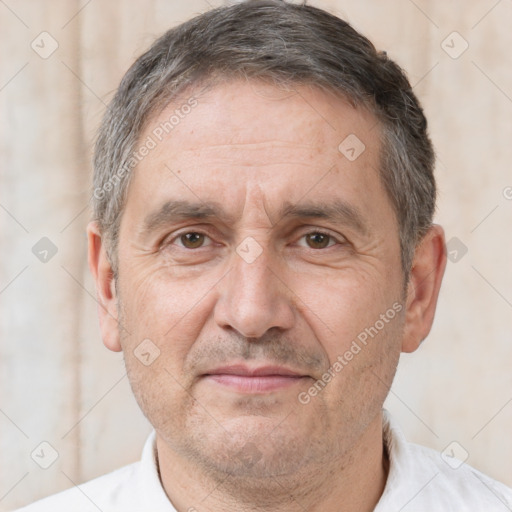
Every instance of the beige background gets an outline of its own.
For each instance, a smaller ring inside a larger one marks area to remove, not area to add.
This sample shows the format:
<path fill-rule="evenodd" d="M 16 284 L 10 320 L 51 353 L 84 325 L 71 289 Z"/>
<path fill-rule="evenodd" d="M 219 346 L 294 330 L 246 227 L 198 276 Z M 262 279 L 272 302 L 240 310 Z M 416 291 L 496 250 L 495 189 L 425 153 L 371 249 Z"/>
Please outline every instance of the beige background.
<path fill-rule="evenodd" d="M 90 153 L 93 135 L 109 98 L 131 62 L 164 30 L 221 2 L 201 0 L 74 1 L 0 0 L 0 146 L 0 510 L 7 510 L 99 475 L 137 459 L 150 428 L 132 398 L 121 355 L 109 352 L 102 346 L 97 323 L 93 284 L 87 270 L 85 227 L 89 214 Z M 468 253 L 449 263 L 433 332 L 417 353 L 404 356 L 387 405 L 402 426 L 409 439 L 441 450 L 455 440 L 469 453 L 469 464 L 512 486 L 512 171 L 512 2 L 508 0 L 418 0 L 312 1 L 346 18 L 405 68 L 426 109 L 437 151 L 440 198 L 437 220 L 445 226 L 448 240 L 455 237 L 468 248 Z M 48 237 L 59 250 L 47 263 L 39 261 L 31 249 L 43 237 Z M 50 442 L 60 457 L 45 471 L 33 459 L 44 462 L 53 453 L 40 442 Z M 47 59 L 37 54 L 51 49 L 52 37 L 59 46 Z"/>

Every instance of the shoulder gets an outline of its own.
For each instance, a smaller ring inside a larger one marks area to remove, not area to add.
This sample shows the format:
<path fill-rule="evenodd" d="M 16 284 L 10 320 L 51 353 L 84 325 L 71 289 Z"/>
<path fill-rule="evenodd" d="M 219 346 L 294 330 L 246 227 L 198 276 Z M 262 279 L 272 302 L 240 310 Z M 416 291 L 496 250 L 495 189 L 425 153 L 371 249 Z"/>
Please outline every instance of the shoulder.
<path fill-rule="evenodd" d="M 119 498 L 126 502 L 127 510 L 136 510 L 130 507 L 134 505 L 129 492 L 132 485 L 137 479 L 140 463 L 138 462 L 119 469 L 113 472 L 40 500 L 20 509 L 14 512 L 70 512 L 97 512 L 101 510 L 105 512 L 112 510 L 114 506 L 119 507 Z"/>
<path fill-rule="evenodd" d="M 144 446 L 141 460 L 83 484 L 76 485 L 67 490 L 40 500 L 17 511 L 18 512 L 96 512 L 138 512 L 155 511 L 176 512 L 169 500 L 160 482 L 156 453 L 155 431 L 153 431 L 148 438 Z"/>
<path fill-rule="evenodd" d="M 410 443 L 409 448 L 412 457 L 422 465 L 424 477 L 429 477 L 424 483 L 426 496 L 437 496 L 438 503 L 446 505 L 446 510 L 470 511 L 493 511 L 512 510 L 512 489 L 482 473 L 471 466 L 455 458 L 453 451 L 441 453 L 426 447 Z"/>
<path fill-rule="evenodd" d="M 503 484 L 487 476 L 455 457 L 458 451 L 466 455 L 460 445 L 454 444 L 442 453 L 427 447 L 408 442 L 388 411 L 384 410 L 383 436 L 390 463 L 386 488 L 374 512 L 387 512 L 391 510 L 422 512 L 441 511 L 468 512 L 483 511 L 487 512 L 512 510 L 512 490 Z"/>

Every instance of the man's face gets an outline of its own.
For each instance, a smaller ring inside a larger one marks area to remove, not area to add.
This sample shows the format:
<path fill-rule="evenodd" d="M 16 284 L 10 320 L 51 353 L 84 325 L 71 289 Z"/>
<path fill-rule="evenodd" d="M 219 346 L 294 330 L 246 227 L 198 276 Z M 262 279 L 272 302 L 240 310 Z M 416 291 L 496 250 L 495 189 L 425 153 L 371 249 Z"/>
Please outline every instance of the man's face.
<path fill-rule="evenodd" d="M 160 142 L 154 134 L 182 103 L 172 104 L 156 119 L 152 120 L 140 140 L 141 145 L 150 136 L 157 143 L 134 171 L 120 228 L 118 293 L 120 318 L 122 322 L 121 342 L 132 387 L 139 403 L 168 450 L 215 470 L 224 470 L 236 475 L 287 474 L 327 462 L 342 460 L 377 419 L 394 374 L 401 346 L 403 285 L 397 220 L 379 177 L 379 128 L 374 117 L 316 89 L 301 87 L 291 93 L 263 84 L 236 82 L 217 86 L 197 98 L 197 104 Z"/>

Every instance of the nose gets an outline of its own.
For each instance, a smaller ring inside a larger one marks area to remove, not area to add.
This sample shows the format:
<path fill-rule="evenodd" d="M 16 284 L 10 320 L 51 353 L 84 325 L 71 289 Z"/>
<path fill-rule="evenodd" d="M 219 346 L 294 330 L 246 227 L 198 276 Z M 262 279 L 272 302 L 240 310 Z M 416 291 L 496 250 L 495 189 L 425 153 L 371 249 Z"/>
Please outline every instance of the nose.
<path fill-rule="evenodd" d="M 292 328 L 295 318 L 293 304 L 293 292 L 284 280 L 276 258 L 270 254 L 269 250 L 265 249 L 253 260 L 254 255 L 248 258 L 242 251 L 233 254 L 233 261 L 231 269 L 226 276 L 217 286 L 219 297 L 215 307 L 214 317 L 217 325 L 225 329 L 234 329 L 246 338 L 260 338 L 270 329 L 286 330 Z"/>

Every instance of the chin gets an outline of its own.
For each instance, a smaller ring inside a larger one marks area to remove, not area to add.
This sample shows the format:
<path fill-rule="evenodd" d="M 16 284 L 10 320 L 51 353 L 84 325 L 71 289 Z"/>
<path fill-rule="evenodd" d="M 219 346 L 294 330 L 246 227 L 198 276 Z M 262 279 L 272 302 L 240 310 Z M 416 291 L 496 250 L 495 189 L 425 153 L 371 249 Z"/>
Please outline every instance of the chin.
<path fill-rule="evenodd" d="M 243 479 L 258 481 L 269 479 L 280 476 L 294 475 L 295 479 L 298 473 L 309 471 L 315 466 L 324 463 L 332 453 L 332 449 L 325 438 L 319 444 L 317 435 L 306 428 L 307 422 L 290 422 L 284 417 L 277 418 L 247 415 L 217 422 L 213 420 L 199 424 L 195 422 L 189 424 L 186 445 L 187 456 L 193 458 L 210 473 L 218 476 L 221 480 L 229 476 L 236 480 Z"/>

